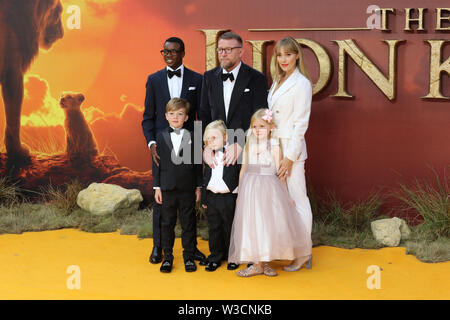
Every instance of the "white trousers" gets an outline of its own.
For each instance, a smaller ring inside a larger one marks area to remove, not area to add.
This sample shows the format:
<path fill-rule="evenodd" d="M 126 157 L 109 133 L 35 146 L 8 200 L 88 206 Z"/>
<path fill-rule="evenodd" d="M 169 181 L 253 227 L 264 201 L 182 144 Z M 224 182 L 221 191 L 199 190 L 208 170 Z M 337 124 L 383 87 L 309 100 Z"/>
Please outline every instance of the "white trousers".
<path fill-rule="evenodd" d="M 305 161 L 294 161 L 291 172 L 287 179 L 287 186 L 289 193 L 291 197 L 295 202 L 296 208 L 302 219 L 305 225 L 307 231 L 311 236 L 312 224 L 312 212 L 309 200 L 307 193 L 305 175 L 305 168 L 304 170 Z"/>

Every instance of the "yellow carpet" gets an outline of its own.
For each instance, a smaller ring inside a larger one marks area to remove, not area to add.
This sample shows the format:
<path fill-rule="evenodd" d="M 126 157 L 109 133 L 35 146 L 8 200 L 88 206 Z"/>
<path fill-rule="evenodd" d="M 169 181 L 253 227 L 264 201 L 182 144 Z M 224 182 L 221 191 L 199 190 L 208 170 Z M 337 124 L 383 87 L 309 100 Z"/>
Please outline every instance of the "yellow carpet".
<path fill-rule="evenodd" d="M 152 247 L 152 239 L 139 240 L 136 236 L 124 236 L 117 233 L 94 234 L 71 229 L 13 235 L 0 235 L 0 299 L 207 299 L 273 299 L 277 300 L 302 299 L 450 299 L 450 262 L 431 264 L 421 262 L 411 255 L 405 255 L 405 248 L 384 248 L 379 250 L 345 249 L 323 246 L 313 248 L 313 269 L 290 273 L 284 272 L 280 269 L 286 262 L 273 263 L 280 276 L 272 278 L 261 276 L 246 279 L 240 278 L 223 266 L 214 272 L 206 272 L 201 265 L 195 273 L 185 273 L 181 253 L 181 241 L 177 238 L 174 250 L 174 268 L 171 274 L 160 274 L 159 265 L 153 265 L 148 262 L 149 253 Z M 380 279 L 381 289 L 367 289 L 367 280 L 371 275 L 366 272 L 369 265 L 376 265 L 382 268 Z M 66 270 L 72 265 L 79 266 L 81 289 L 68 290 L 66 280 L 74 275 Z M 209 251 L 207 242 L 199 239 L 198 247 L 206 255 Z"/>

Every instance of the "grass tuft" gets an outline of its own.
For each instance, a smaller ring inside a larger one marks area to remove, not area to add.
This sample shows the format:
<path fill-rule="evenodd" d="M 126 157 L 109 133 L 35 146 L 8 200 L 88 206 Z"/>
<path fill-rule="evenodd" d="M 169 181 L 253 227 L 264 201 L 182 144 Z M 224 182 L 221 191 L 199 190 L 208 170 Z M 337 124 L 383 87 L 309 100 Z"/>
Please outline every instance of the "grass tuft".
<path fill-rule="evenodd" d="M 138 214 L 125 216 L 120 224 L 120 234 L 129 235 L 136 235 L 140 238 L 149 238 L 153 237 L 153 217 L 151 209 L 139 210 Z"/>
<path fill-rule="evenodd" d="M 440 238 L 433 241 L 407 241 L 405 244 L 407 254 L 411 254 L 421 261 L 431 263 L 450 261 L 450 238 Z"/>
<path fill-rule="evenodd" d="M 18 203 L 21 193 L 21 189 L 18 187 L 16 182 L 12 182 L 8 177 L 4 176 L 5 177 L 0 177 L 0 205 L 7 206 L 11 206 Z"/>
<path fill-rule="evenodd" d="M 45 200 L 50 204 L 60 209 L 63 215 L 70 215 L 74 211 L 78 209 L 77 200 L 78 193 L 83 189 L 83 185 L 77 180 L 74 180 L 60 187 L 54 187 L 50 185 L 44 188 L 41 188 L 41 191 L 44 196 Z"/>
<path fill-rule="evenodd" d="M 0 234 L 7 233 L 19 234 L 23 232 L 50 230 L 72 227 L 74 226 L 63 217 L 59 209 L 55 208 L 56 207 L 40 204 L 35 204 L 23 202 L 17 205 L 8 207 L 0 206 Z"/>
<path fill-rule="evenodd" d="M 308 189 L 308 197 L 310 201 L 313 216 L 312 235 L 313 246 L 326 245 L 350 249 L 354 248 L 377 249 L 384 246 L 374 239 L 370 226 L 371 221 L 381 217 L 380 208 L 383 202 L 382 196 L 377 192 L 370 195 L 365 199 L 357 201 L 356 203 L 342 203 L 334 194 L 329 192 L 325 198 L 319 197 L 311 186 Z"/>
<path fill-rule="evenodd" d="M 435 177 L 435 183 L 433 184 L 416 179 L 413 185 L 400 184 L 400 190 L 393 193 L 394 197 L 402 201 L 403 205 L 403 210 L 414 210 L 423 218 L 423 222 L 419 227 L 421 237 L 430 240 L 437 240 L 443 237 L 450 238 L 450 179 L 445 174 L 442 181 L 434 169 L 433 170 Z"/>
<path fill-rule="evenodd" d="M 375 193 L 371 195 L 366 199 L 357 201 L 356 203 L 350 204 L 344 204 L 336 198 L 336 197 L 333 193 L 329 193 L 325 199 L 321 199 L 316 196 L 313 196 L 312 206 L 314 222 L 326 225 L 330 225 L 336 228 L 347 231 L 352 233 L 370 230 L 370 222 L 380 215 L 380 208 L 383 202 L 379 193 Z"/>

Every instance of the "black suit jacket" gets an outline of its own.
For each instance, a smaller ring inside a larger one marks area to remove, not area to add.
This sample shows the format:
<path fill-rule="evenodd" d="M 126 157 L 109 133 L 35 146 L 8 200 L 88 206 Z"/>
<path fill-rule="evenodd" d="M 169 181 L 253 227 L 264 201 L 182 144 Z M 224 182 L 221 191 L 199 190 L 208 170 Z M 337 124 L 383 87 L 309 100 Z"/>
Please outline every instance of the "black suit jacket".
<path fill-rule="evenodd" d="M 267 79 L 265 75 L 243 63 L 242 63 L 233 89 L 227 118 L 225 115 L 225 107 L 223 93 L 223 82 L 221 78 L 222 70 L 220 66 L 206 72 L 203 77 L 202 89 L 200 107 L 198 112 L 199 118 L 202 122 L 203 130 L 212 121 L 220 119 L 226 123 L 227 129 L 241 129 L 245 131 L 249 128 L 251 117 L 255 111 L 261 108 L 268 108 L 267 100 L 268 88 Z M 235 140 L 228 142 L 237 142 Z"/>
<path fill-rule="evenodd" d="M 167 69 L 165 68 L 147 77 L 146 88 L 145 107 L 142 124 L 143 132 L 148 145 L 150 141 L 156 141 L 156 134 L 170 125 L 165 117 L 167 103 L 170 99 L 170 95 L 167 78 Z M 181 94 L 180 97 L 188 100 L 190 104 L 189 118 L 183 127 L 190 131 L 194 131 L 194 120 L 196 120 L 200 102 L 202 83 L 202 75 L 199 74 L 189 69 L 184 66 L 184 71 Z"/>
<path fill-rule="evenodd" d="M 235 165 L 231 165 L 227 167 L 224 165 L 222 178 L 230 191 L 232 193 L 237 186 L 238 188 L 239 180 L 239 176 L 241 165 L 236 163 Z M 206 195 L 207 191 L 206 189 L 210 181 L 212 173 L 212 169 L 206 164 L 203 175 L 202 196 L 202 204 L 206 204 Z"/>
<path fill-rule="evenodd" d="M 160 157 L 159 166 L 154 166 L 153 179 L 153 187 L 160 187 L 162 191 L 179 190 L 188 191 L 193 190 L 197 187 L 201 187 L 202 182 L 201 145 L 199 151 L 200 153 L 199 157 L 200 159 L 199 164 L 195 164 L 194 154 L 195 150 L 193 135 L 190 131 L 184 129 L 182 141 L 177 155 L 175 153 L 168 128 L 159 132 L 156 136 L 157 152 Z"/>

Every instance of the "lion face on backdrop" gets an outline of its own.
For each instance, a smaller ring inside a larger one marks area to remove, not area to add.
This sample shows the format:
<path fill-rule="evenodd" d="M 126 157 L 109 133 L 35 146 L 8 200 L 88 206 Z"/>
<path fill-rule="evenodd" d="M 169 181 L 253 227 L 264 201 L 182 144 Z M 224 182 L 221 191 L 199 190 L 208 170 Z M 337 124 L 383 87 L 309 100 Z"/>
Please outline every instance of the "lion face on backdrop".
<path fill-rule="evenodd" d="M 85 98 L 83 94 L 80 93 L 64 92 L 61 97 L 60 101 L 60 105 L 63 109 L 70 108 L 74 109 L 77 108 L 79 109 L 81 105 Z"/>
<path fill-rule="evenodd" d="M 37 56 L 40 46 L 44 49 L 50 49 L 54 42 L 63 37 L 64 33 L 61 17 L 63 8 L 59 0 L 0 0 L 0 81 L 6 117 L 5 144 L 9 161 L 15 165 L 27 164 L 30 159 L 29 151 L 20 143 L 20 120 L 23 95 L 23 76 L 30 66 L 33 60 Z"/>
<path fill-rule="evenodd" d="M 40 46 L 45 49 L 49 49 L 55 41 L 63 37 L 64 31 L 62 25 L 61 18 L 61 14 L 63 9 L 60 1 L 47 0 L 48 7 L 51 10 L 47 10 L 42 21 L 43 23 L 41 30 L 39 42 Z"/>

